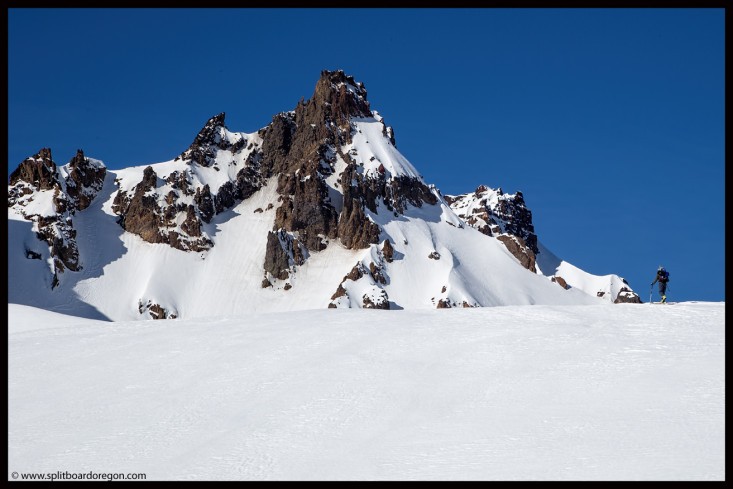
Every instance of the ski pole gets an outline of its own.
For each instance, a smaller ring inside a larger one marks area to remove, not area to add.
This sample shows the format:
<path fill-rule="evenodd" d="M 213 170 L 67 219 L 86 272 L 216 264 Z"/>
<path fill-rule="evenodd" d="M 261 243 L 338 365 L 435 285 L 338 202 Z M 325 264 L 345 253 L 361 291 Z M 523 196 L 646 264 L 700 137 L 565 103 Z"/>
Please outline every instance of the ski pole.
<path fill-rule="evenodd" d="M 651 306 L 652 302 L 653 286 L 653 284 L 650 288 L 650 296 L 649 303 Z"/>

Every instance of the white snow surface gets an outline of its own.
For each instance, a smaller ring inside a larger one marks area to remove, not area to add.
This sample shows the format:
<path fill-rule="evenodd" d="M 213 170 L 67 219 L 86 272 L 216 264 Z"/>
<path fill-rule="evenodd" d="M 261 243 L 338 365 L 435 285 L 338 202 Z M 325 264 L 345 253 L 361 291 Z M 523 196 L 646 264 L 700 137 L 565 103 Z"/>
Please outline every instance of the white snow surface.
<path fill-rule="evenodd" d="M 375 113 L 375 118 L 359 118 L 351 117 L 350 121 L 355 130 L 352 136 L 352 143 L 343 147 L 345 153 L 349 152 L 366 175 L 373 177 L 377 176 L 377 172 L 381 163 L 384 167 L 387 177 L 404 176 L 415 178 L 423 182 L 422 177 L 412 164 L 391 144 L 383 133 L 384 124 L 380 116 Z"/>
<path fill-rule="evenodd" d="M 27 306 L 9 304 L 8 355 L 8 467 L 10 472 L 144 473 L 149 480 L 725 480 L 725 303 L 680 303 L 672 305 L 607 304 L 601 301 L 585 306 L 515 306 L 471 309 L 384 311 L 330 309 L 154 321 L 103 322 L 64 315 Z"/>
<path fill-rule="evenodd" d="M 538 269 L 538 273 L 548 276 L 562 277 L 566 281 L 569 286 L 580 290 L 592 296 L 598 296 L 598 293 L 602 293 L 602 299 L 613 302 L 615 300 L 622 288 L 630 288 L 623 278 L 615 274 L 612 274 L 600 276 L 591 274 L 565 261 L 558 258 L 551 252 L 538 240 L 538 250 L 541 252 L 536 255 L 536 266 Z"/>

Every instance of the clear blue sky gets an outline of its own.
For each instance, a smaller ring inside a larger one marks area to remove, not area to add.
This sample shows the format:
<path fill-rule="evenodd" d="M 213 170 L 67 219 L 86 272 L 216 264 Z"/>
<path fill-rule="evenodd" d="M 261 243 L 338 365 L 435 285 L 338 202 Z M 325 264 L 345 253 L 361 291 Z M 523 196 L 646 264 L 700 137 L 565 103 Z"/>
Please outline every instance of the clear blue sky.
<path fill-rule="evenodd" d="M 615 273 L 625 277 L 646 303 L 657 266 L 664 265 L 671 272 L 670 300 L 724 300 L 725 236 L 724 192 L 725 12 L 719 9 L 8 9 L 8 172 L 43 147 L 50 147 L 56 163 L 67 164 L 78 148 L 114 169 L 169 160 L 187 148 L 208 118 L 224 110 L 230 131 L 253 132 L 267 125 L 275 113 L 293 109 L 301 97 L 309 99 L 322 69 L 341 69 L 365 85 L 370 103 L 394 129 L 398 149 L 444 194 L 465 193 L 483 184 L 509 192 L 521 190 L 532 213 L 538 238 L 556 255 L 589 272 L 600 275 Z"/>

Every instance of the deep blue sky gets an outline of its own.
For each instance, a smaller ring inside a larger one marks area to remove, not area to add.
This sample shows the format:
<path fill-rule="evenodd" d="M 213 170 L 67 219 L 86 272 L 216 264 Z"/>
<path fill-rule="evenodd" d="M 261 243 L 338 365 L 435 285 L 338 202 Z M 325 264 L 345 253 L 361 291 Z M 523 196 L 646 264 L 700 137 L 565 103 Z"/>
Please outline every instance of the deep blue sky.
<path fill-rule="evenodd" d="M 539 239 L 558 256 L 593 274 L 620 274 L 647 302 L 656 267 L 663 264 L 671 273 L 669 300 L 724 300 L 725 236 L 724 192 L 725 10 L 721 9 L 215 9 L 9 9 L 8 18 L 8 171 L 43 147 L 51 147 L 55 162 L 65 165 L 79 148 L 114 169 L 169 160 L 187 148 L 208 118 L 224 110 L 230 131 L 254 132 L 268 124 L 275 113 L 293 109 L 301 97 L 309 99 L 322 69 L 341 69 L 365 85 L 371 105 L 394 128 L 397 147 L 444 194 L 466 193 L 481 184 L 524 193 Z"/>

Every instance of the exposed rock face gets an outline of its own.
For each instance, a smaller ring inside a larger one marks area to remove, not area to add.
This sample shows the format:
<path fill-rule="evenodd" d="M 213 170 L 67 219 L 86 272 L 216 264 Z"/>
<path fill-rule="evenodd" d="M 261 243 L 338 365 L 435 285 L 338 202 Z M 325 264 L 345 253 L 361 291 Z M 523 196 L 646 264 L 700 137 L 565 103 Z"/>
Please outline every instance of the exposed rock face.
<path fill-rule="evenodd" d="M 178 316 L 174 313 L 169 311 L 165 308 L 160 305 L 149 300 L 144 304 L 142 298 L 138 302 L 138 310 L 140 314 L 146 316 L 151 319 L 155 320 L 162 319 L 174 319 Z"/>
<path fill-rule="evenodd" d="M 389 310 L 390 306 L 388 298 L 386 293 L 383 289 L 379 289 L 378 295 L 374 296 L 369 296 L 368 294 L 364 294 L 362 298 L 363 304 L 362 308 L 369 309 L 378 309 Z"/>
<path fill-rule="evenodd" d="M 270 274 L 270 278 L 281 280 L 287 279 L 296 266 L 304 264 L 309 255 L 309 251 L 301 241 L 291 233 L 282 229 L 276 232 L 268 231 L 264 268 L 265 272 Z M 266 276 L 263 282 L 263 288 L 272 284 L 267 276 Z"/>
<path fill-rule="evenodd" d="M 328 155 L 329 147 L 339 146 L 351 141 L 350 117 L 367 117 L 371 115 L 364 86 L 340 71 L 323 71 L 316 85 L 312 98 L 305 102 L 301 100 L 293 111 L 279 114 L 273 117 L 272 123 L 259 132 L 263 140 L 262 148 L 265 155 L 265 164 L 273 174 L 284 173 L 294 173 L 303 167 L 304 174 L 298 175 L 303 178 L 321 169 L 323 162 L 329 162 L 332 158 Z M 328 172 L 328 168 L 323 169 Z"/>
<path fill-rule="evenodd" d="M 207 183 L 199 183 L 195 165 L 219 170 L 216 161 L 217 154 L 222 151 L 231 158 L 244 149 L 247 142 L 241 134 L 228 133 L 224 125 L 224 112 L 211 118 L 197 135 L 190 147 L 175 159 L 184 161 L 186 165 L 164 177 L 156 175 L 152 165 L 145 169 L 141 181 L 126 189 L 119 188 L 111 208 L 119 216 L 119 222 L 125 230 L 136 234 L 150 243 L 163 243 L 184 251 L 204 251 L 213 247 L 213 242 L 204 231 L 204 224 L 211 222 L 214 216 L 232 207 L 240 201 L 248 198 L 266 184 L 268 172 L 263 166 L 262 152 L 256 141 L 250 143 L 244 165 L 237 173 L 235 180 L 227 180 L 214 192 Z"/>
<path fill-rule="evenodd" d="M 449 297 L 445 299 L 440 299 L 437 304 L 436 309 L 443 309 L 459 307 L 466 308 L 471 308 L 478 307 L 474 304 L 470 304 L 465 300 L 458 303 L 456 301 L 452 301 Z"/>
<path fill-rule="evenodd" d="M 14 186 L 20 182 L 24 182 L 37 190 L 50 190 L 55 188 L 58 184 L 58 178 L 56 166 L 52 159 L 50 148 L 43 148 L 35 155 L 26 159 L 10 174 L 9 179 L 10 185 Z"/>
<path fill-rule="evenodd" d="M 518 260 L 522 266 L 535 273 L 536 273 L 536 269 L 535 265 L 536 261 L 536 257 L 532 249 L 525 243 L 523 239 L 517 236 L 502 234 L 497 237 Z"/>
<path fill-rule="evenodd" d="M 343 283 L 340 283 L 336 291 L 332 296 L 331 299 L 332 301 L 340 297 L 346 296 L 347 293 L 343 286 Z M 332 307 L 336 307 L 334 303 Z M 332 304 L 329 304 L 330 308 Z"/>
<path fill-rule="evenodd" d="M 384 290 L 384 286 L 389 284 L 390 280 L 385 265 L 387 261 L 383 253 L 377 246 L 373 245 L 368 256 L 356 264 L 344 278 L 331 298 L 330 308 L 345 307 L 343 308 L 354 307 L 384 309 L 390 309 L 390 304 L 387 292 Z"/>
<path fill-rule="evenodd" d="M 626 287 L 622 287 L 613 303 L 635 303 L 640 304 L 642 302 L 639 296 L 633 291 Z"/>
<path fill-rule="evenodd" d="M 158 206 L 155 198 L 147 193 L 157 187 L 157 176 L 150 165 L 144 171 L 143 179 L 135 188 L 132 198 L 126 199 L 126 194 L 121 191 L 116 195 L 113 208 L 121 215 L 120 223 L 124 229 L 140 236 L 146 241 L 153 243 L 165 242 L 166 237 L 159 232 L 160 223 L 159 219 L 162 215 L 162 209 Z"/>
<path fill-rule="evenodd" d="M 330 200 L 325 178 L 333 172 L 334 148 L 349 140 L 351 131 L 349 116 L 364 116 L 370 113 L 363 85 L 346 76 L 342 71 L 330 72 L 324 70 L 316 86 L 313 97 L 305 103 L 302 99 L 294 111 L 275 115 L 271 124 L 259 132 L 262 138 L 263 166 L 267 168 L 268 174 L 278 174 L 278 192 L 282 197 L 282 204 L 276 211 L 273 231 L 284 230 L 297 236 L 308 251 L 320 251 L 326 247 L 329 240 L 339 237 L 339 216 Z M 269 253 L 276 253 L 275 247 L 268 247 L 265 261 L 270 265 L 277 260 Z M 347 247 L 356 244 L 350 242 Z"/>
<path fill-rule="evenodd" d="M 383 173 L 377 177 L 365 176 L 358 171 L 356 164 L 351 163 L 341 175 L 340 184 L 343 191 L 343 207 L 340 217 L 338 234 L 342 243 L 349 248 L 364 248 L 379 241 L 379 228 L 366 216 L 365 209 L 378 214 L 378 205 L 380 201 L 384 203 L 387 209 L 397 215 L 404 213 L 409 205 L 420 207 L 424 204 L 434 205 L 438 202 L 431 189 L 419 180 L 402 175 L 395 176 L 388 180 Z"/>
<path fill-rule="evenodd" d="M 500 239 L 525 268 L 536 273 L 536 269 L 537 237 L 534 232 L 531 211 L 526 207 L 522 192 L 518 191 L 512 195 L 504 194 L 501 188 L 495 190 L 482 185 L 477 188 L 474 192 L 457 196 L 445 196 L 446 201 L 461 219 L 484 234 L 496 237 Z"/>
<path fill-rule="evenodd" d="M 338 237 L 345 246 L 350 249 L 358 249 L 365 248 L 374 243 L 378 243 L 380 232 L 379 226 L 367 218 L 364 212 L 364 208 L 360 203 L 358 199 L 345 200 L 338 228 Z"/>
<path fill-rule="evenodd" d="M 230 149 L 232 145 L 229 141 L 222 137 L 221 129 L 224 128 L 225 113 L 222 112 L 209 120 L 197 135 L 189 148 L 176 158 L 176 161 L 180 159 L 185 161 L 189 164 L 195 163 L 202 166 L 207 167 L 211 166 L 216 156 L 217 150 L 222 149 L 223 150 Z"/>
<path fill-rule="evenodd" d="M 382 253 L 385 259 L 388 263 L 392 263 L 393 259 L 394 250 L 389 239 L 386 239 L 383 244 Z"/>
<path fill-rule="evenodd" d="M 284 229 L 290 232 L 297 232 L 308 250 L 319 251 L 327 246 L 326 238 L 336 238 L 338 228 L 338 216 L 333 206 L 327 202 L 328 190 L 324 181 L 318 176 L 311 178 L 300 178 L 299 175 L 281 174 L 278 185 L 278 191 L 286 195 L 282 204 L 276 211 L 274 229 Z"/>
<path fill-rule="evenodd" d="M 289 276 L 288 269 L 290 266 L 290 262 L 288 254 L 283 248 L 283 247 L 277 233 L 269 231 L 267 240 L 265 261 L 264 266 L 265 271 L 280 280 L 286 280 Z"/>
<path fill-rule="evenodd" d="M 567 290 L 569 288 L 566 282 L 562 277 L 556 276 L 551 278 L 551 281 L 556 283 L 562 287 L 562 288 Z"/>
<path fill-rule="evenodd" d="M 178 201 L 178 192 L 172 189 L 161 203 L 159 192 L 155 192 L 159 179 L 150 165 L 144 171 L 142 180 L 134 187 L 132 198 L 124 191 L 120 190 L 115 197 L 113 204 L 113 210 L 120 215 L 119 223 L 125 230 L 138 235 L 143 239 L 151 243 L 165 243 L 185 251 L 204 251 L 212 246 L 211 240 L 202 234 L 202 221 L 208 222 L 213 214 L 212 201 L 207 185 L 203 193 L 197 188 L 192 204 L 186 204 Z M 168 176 L 168 180 L 180 184 L 181 193 L 188 195 L 193 193 L 183 173 L 176 180 L 175 175 Z M 176 218 L 179 214 L 184 217 L 178 227 Z"/>
<path fill-rule="evenodd" d="M 369 270 L 372 277 L 376 282 L 383 285 L 387 285 L 386 273 L 384 267 L 380 265 L 375 264 L 374 262 L 370 262 L 369 266 Z"/>
<path fill-rule="evenodd" d="M 83 210 L 87 208 L 102 188 L 106 174 L 106 169 L 103 165 L 93 164 L 85 157 L 83 151 L 79 149 L 68 165 L 69 176 L 66 180 L 66 188 L 68 197 L 75 202 L 75 206 L 77 210 Z"/>
<path fill-rule="evenodd" d="M 373 116 L 366 98 L 366 88 L 340 71 L 323 71 L 312 96 L 308 101 L 301 100 L 293 111 L 276 115 L 270 124 L 259 133 L 262 138 L 263 164 L 269 174 L 278 174 L 278 192 L 282 197 L 282 205 L 277 209 L 273 231 L 283 230 L 298 236 L 307 250 L 316 252 L 325 248 L 331 240 L 338 238 L 348 249 L 363 249 L 379 242 L 380 228 L 367 216 L 366 209 L 377 214 L 380 198 L 391 212 L 404 212 L 408 204 L 420 206 L 424 203 L 434 204 L 438 202 L 431 189 L 419 180 L 400 175 L 388 179 L 383 170 L 378 177 L 366 177 L 358 170 L 356 162 L 341 148 L 352 141 L 353 128 L 350 119 Z M 348 164 L 346 168 L 339 176 L 339 186 L 343 195 L 342 208 L 339 214 L 331 201 L 325 179 L 333 173 L 337 154 Z M 391 127 L 384 129 L 394 143 Z M 265 260 L 269 263 L 275 262 L 275 257 L 266 256 Z M 275 253 L 275 247 L 267 249 Z"/>
<path fill-rule="evenodd" d="M 53 273 L 52 288 L 56 287 L 60 279 L 60 274 L 66 270 L 77 271 L 82 269 L 79 253 L 76 241 L 77 232 L 73 224 L 73 215 L 87 208 L 103 186 L 107 170 L 101 162 L 84 157 L 83 151 L 79 150 L 69 163 L 60 168 L 53 162 L 50 148 L 43 148 L 35 155 L 23 161 L 9 177 L 8 206 L 13 207 L 27 220 L 34 222 L 37 237 L 48 244 L 53 263 Z M 41 209 L 30 205 L 36 199 L 50 201 L 53 207 Z"/>
<path fill-rule="evenodd" d="M 508 234 L 521 238 L 533 253 L 538 253 L 537 240 L 532 222 L 532 214 L 525 204 L 522 192 L 518 191 L 512 195 L 504 194 L 501 188 L 495 190 L 482 185 L 477 188 L 474 192 L 457 196 L 446 195 L 445 199 L 460 218 L 468 224 L 489 236 L 495 236 L 501 234 Z"/>
<path fill-rule="evenodd" d="M 409 177 L 405 175 L 398 175 L 388 180 L 383 174 L 376 177 L 366 176 L 358 172 L 356 164 L 349 164 L 341 177 L 341 185 L 344 190 L 344 201 L 351 199 L 357 199 L 362 205 L 374 213 L 378 212 L 377 206 L 379 201 L 383 201 L 388 210 L 400 214 L 404 213 L 409 205 L 420 207 L 424 204 L 437 205 L 437 198 L 428 186 L 418 179 Z"/>

